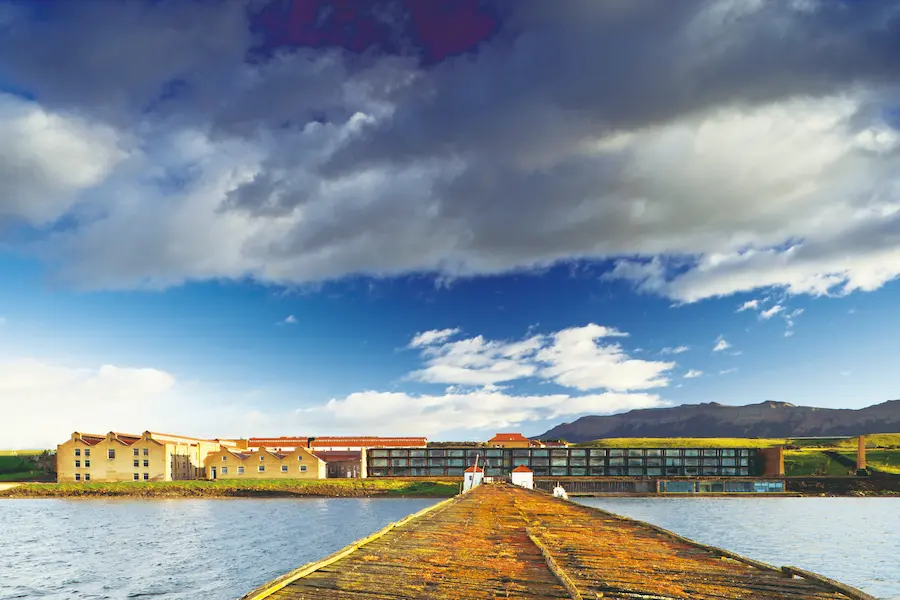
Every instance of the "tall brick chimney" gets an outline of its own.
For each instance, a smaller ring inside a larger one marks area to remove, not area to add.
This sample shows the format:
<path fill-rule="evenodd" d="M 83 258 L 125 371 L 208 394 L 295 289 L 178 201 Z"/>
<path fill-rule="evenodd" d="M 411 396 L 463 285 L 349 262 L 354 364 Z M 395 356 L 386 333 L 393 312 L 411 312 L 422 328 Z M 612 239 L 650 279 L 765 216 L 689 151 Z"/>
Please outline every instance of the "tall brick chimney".
<path fill-rule="evenodd" d="M 866 453 L 865 436 L 861 434 L 858 438 L 858 443 L 856 463 L 856 468 L 857 472 L 866 470 Z"/>

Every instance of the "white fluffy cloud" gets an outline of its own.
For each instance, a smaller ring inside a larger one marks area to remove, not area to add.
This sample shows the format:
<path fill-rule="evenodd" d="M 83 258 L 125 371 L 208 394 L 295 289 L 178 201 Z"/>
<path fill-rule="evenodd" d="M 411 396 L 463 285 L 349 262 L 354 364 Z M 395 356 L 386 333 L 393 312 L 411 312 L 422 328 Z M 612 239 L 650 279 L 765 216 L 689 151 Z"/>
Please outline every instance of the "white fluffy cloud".
<path fill-rule="evenodd" d="M 162 287 L 198 279 L 246 277 L 287 284 L 365 274 L 379 277 L 422 271 L 452 276 L 498 273 L 576 259 L 617 259 L 612 276 L 633 280 L 641 289 L 686 302 L 774 286 L 792 294 L 838 294 L 876 289 L 900 275 L 898 132 L 888 110 L 898 78 L 896 7 L 887 2 L 858 7 L 826 2 L 709 5 L 702 3 L 575 4 L 554 12 L 541 2 L 517 2 L 478 52 L 424 67 L 411 55 L 356 55 L 338 50 L 286 49 L 247 60 L 256 38 L 265 35 L 252 20 L 260 3 L 219 7 L 161 1 L 67 13 L 55 20 L 31 20 L 29 10 L 11 10 L 0 33 L 0 68 L 14 85 L 35 93 L 39 103 L 5 98 L 0 106 L 0 215 L 42 226 L 68 216 L 65 228 L 39 237 L 25 249 L 59 266 L 61 276 L 78 285 L 103 288 Z M 759 57 L 762 51 L 786 58 L 775 62 Z M 622 79 L 621 72 L 642 72 L 642 78 Z M 625 44 L 649 48 L 635 54 Z"/>
<path fill-rule="evenodd" d="M 401 392 L 362 392 L 329 401 L 322 406 L 298 410 L 291 418 L 304 425 L 340 434 L 410 435 L 440 436 L 442 432 L 461 429 L 500 429 L 526 426 L 530 420 L 554 419 L 587 413 L 594 414 L 606 414 L 634 409 L 658 407 L 665 404 L 657 395 L 605 393 L 576 396 L 561 394 L 539 395 L 511 395 L 500 391 L 474 390 L 467 392 L 451 392 L 438 395 L 412 395 Z"/>
<path fill-rule="evenodd" d="M 664 347 L 660 352 L 661 355 L 679 354 L 686 352 L 690 349 L 688 346 L 681 345 L 676 347 Z"/>
<path fill-rule="evenodd" d="M 769 308 L 764 310 L 760 311 L 759 316 L 760 320 L 768 320 L 785 310 L 783 306 L 779 304 L 776 304 Z"/>
<path fill-rule="evenodd" d="M 171 415 L 182 415 L 189 406 L 179 405 L 175 378 L 166 372 L 148 368 L 125 368 L 107 365 L 96 368 L 73 368 L 29 359 L 0 362 L 0 393 L 4 415 L 0 423 L 0 434 L 4 447 L 53 447 L 66 439 L 74 428 L 99 434 L 114 430 L 139 433 L 148 428 L 176 424 Z"/>
<path fill-rule="evenodd" d="M 411 374 L 411 378 L 422 382 L 482 386 L 536 377 L 581 391 L 602 389 L 619 392 L 664 387 L 668 382 L 665 374 L 675 366 L 673 362 L 651 361 L 631 358 L 619 344 L 603 341 L 612 338 L 622 338 L 628 335 L 615 329 L 594 324 L 566 329 L 548 335 L 538 335 L 515 341 L 489 341 L 480 336 L 456 341 L 445 341 L 459 330 L 446 330 L 426 332 L 416 336 L 410 346 L 417 347 L 427 345 L 422 353 L 426 359 L 425 367 Z"/>
<path fill-rule="evenodd" d="M 721 352 L 731 348 L 731 344 L 725 339 L 723 335 L 720 335 L 716 340 L 715 344 L 713 348 L 713 352 Z"/>
<path fill-rule="evenodd" d="M 695 378 L 699 377 L 703 375 L 703 371 L 695 369 L 691 369 L 685 373 L 684 378 L 686 379 Z"/>

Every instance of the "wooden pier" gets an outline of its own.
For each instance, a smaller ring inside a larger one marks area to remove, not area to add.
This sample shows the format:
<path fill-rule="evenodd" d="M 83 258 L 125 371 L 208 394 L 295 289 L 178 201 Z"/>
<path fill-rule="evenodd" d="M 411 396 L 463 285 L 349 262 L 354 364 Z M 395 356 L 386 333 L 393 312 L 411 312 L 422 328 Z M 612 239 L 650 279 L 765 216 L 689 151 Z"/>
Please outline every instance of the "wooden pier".
<path fill-rule="evenodd" d="M 808 572 L 790 567 L 778 568 L 688 540 L 658 527 L 506 484 L 480 486 L 397 522 L 321 561 L 306 565 L 244 596 L 242 600 L 413 600 L 548 599 L 557 598 L 580 599 L 612 598 L 633 600 L 778 598 L 786 600 L 827 599 L 876 600 L 862 592 Z"/>

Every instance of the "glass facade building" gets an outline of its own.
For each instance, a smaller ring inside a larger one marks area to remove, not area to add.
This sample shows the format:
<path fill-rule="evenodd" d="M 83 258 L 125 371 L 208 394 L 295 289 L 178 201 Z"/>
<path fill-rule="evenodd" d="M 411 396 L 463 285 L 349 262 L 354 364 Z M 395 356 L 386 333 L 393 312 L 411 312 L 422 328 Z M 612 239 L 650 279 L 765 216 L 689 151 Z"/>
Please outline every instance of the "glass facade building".
<path fill-rule="evenodd" d="M 517 466 L 524 465 L 531 469 L 536 477 L 594 477 L 617 476 L 646 477 L 687 477 L 756 476 L 762 474 L 762 465 L 757 449 L 737 448 L 699 449 L 693 448 L 638 449 L 606 448 L 401 448 L 397 449 L 368 449 L 367 454 L 368 477 L 462 476 L 464 469 L 475 464 L 476 457 L 488 477 L 503 477 Z"/>

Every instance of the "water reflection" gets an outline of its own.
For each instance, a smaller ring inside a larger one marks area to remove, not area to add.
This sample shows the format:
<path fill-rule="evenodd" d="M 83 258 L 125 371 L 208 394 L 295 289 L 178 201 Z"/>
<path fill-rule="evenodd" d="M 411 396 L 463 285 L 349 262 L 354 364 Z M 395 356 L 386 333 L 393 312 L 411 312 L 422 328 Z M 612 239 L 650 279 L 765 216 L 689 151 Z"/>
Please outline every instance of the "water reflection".
<path fill-rule="evenodd" d="M 706 544 L 722 547 L 777 566 L 790 565 L 814 571 L 854 586 L 883 599 L 900 600 L 900 499 L 891 498 L 585 498 L 578 501 L 623 515 L 653 523 Z"/>

